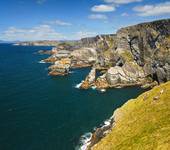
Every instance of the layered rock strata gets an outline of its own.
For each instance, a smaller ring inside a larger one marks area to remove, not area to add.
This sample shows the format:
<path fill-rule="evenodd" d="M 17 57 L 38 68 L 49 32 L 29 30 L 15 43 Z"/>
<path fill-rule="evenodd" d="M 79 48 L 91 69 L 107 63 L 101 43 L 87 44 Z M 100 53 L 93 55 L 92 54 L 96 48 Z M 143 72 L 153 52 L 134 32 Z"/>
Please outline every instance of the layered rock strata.
<path fill-rule="evenodd" d="M 166 19 L 147 23 L 140 24 L 119 29 L 116 34 L 104 35 L 99 35 L 95 37 L 81 39 L 80 41 L 76 41 L 71 43 L 64 42 L 57 45 L 51 52 L 52 55 L 48 58 L 43 61 L 45 62 L 52 63 L 52 66 L 50 67 L 51 75 L 58 75 L 63 74 L 68 74 L 69 70 L 73 68 L 79 68 L 92 66 L 97 70 L 106 71 L 101 75 L 95 77 L 92 85 L 87 79 L 91 73 L 89 73 L 84 81 L 84 86 L 81 87 L 85 89 L 95 86 L 99 89 L 115 87 L 122 87 L 139 85 L 143 87 L 150 87 L 170 80 L 170 19 Z M 66 59 L 70 59 L 69 63 L 62 63 Z"/>

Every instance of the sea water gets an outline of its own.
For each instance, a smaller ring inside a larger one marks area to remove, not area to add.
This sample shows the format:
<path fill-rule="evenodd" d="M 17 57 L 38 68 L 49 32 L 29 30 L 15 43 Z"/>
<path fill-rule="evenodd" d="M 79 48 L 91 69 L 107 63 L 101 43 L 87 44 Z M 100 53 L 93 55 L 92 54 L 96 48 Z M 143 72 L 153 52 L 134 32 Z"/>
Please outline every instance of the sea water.
<path fill-rule="evenodd" d="M 86 141 L 89 139 L 94 128 L 100 126 L 104 121 L 112 116 L 114 110 L 123 105 L 128 99 L 137 97 L 137 96 L 144 91 L 137 87 L 120 89 L 110 89 L 103 93 L 95 90 L 81 90 L 74 87 L 84 79 L 90 70 L 89 68 L 85 69 L 72 70 L 72 73 L 64 77 L 52 77 L 48 75 L 48 70 L 49 64 L 38 63 L 43 59 L 49 57 L 46 55 L 40 55 L 36 53 L 39 50 L 50 50 L 52 47 L 18 46 L 14 46 L 10 44 L 0 44 L 0 150 L 74 150 L 77 145 L 82 141 Z"/>

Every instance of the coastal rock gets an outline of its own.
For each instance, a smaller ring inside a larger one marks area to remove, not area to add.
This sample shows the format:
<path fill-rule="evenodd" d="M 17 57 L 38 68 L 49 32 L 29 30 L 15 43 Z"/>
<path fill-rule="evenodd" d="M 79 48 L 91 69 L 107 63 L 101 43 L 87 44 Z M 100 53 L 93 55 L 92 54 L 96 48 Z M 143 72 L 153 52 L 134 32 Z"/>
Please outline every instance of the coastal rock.
<path fill-rule="evenodd" d="M 56 47 L 52 51 L 52 56 L 43 61 L 46 62 L 54 63 L 64 58 L 68 58 L 71 59 L 70 68 L 80 68 L 84 67 L 95 66 L 95 68 L 108 70 L 103 76 L 99 76 L 95 82 L 98 88 L 105 87 L 120 87 L 136 85 L 142 85 L 142 86 L 153 83 L 155 81 L 159 83 L 165 82 L 170 80 L 170 19 L 164 19 L 156 21 L 149 22 L 123 28 L 120 29 L 116 34 L 104 35 L 99 35 L 95 37 L 90 37 L 84 38 L 78 41 L 66 41 L 58 43 Z M 90 87 L 89 81 L 85 79 L 84 84 L 84 88 Z M 65 72 L 63 70 L 59 72 Z"/>
<path fill-rule="evenodd" d="M 168 62 L 169 58 L 170 46 L 169 38 L 170 40 L 170 19 L 164 19 L 166 20 L 161 20 L 152 22 L 139 24 L 134 26 L 131 26 L 120 29 L 117 33 L 117 37 L 119 42 L 117 44 L 117 51 L 129 51 L 132 53 L 135 60 L 138 64 L 140 66 L 150 65 L 151 67 L 156 64 L 158 65 L 162 65 L 164 66 L 166 62 Z M 162 69 L 158 68 L 157 67 L 156 71 L 158 74 L 158 81 L 159 79 L 162 83 L 163 77 L 165 75 Z M 151 74 L 150 70 L 147 71 Z M 164 75 L 160 75 L 163 74 L 164 74 Z"/>
<path fill-rule="evenodd" d="M 51 55 L 52 53 L 52 51 L 48 50 L 39 50 L 38 53 L 43 55 L 44 54 Z"/>
<path fill-rule="evenodd" d="M 114 44 L 114 40 L 115 42 L 116 35 L 112 34 L 107 34 L 109 35 L 97 35 L 96 37 L 92 37 L 84 38 L 80 40 L 80 45 L 83 47 L 90 47 L 98 49 L 99 51 L 106 50 L 113 46 Z"/>
<path fill-rule="evenodd" d="M 88 63 L 94 63 L 97 59 L 97 53 L 95 49 L 93 48 L 80 48 L 82 49 L 74 50 L 71 54 L 71 56 L 73 60 L 80 61 Z"/>
<path fill-rule="evenodd" d="M 66 58 L 59 60 L 55 62 L 55 64 L 49 67 L 50 72 L 49 73 L 49 74 L 54 76 L 57 75 L 65 75 L 69 73 L 69 71 L 71 64 L 71 60 L 67 58 Z"/>
<path fill-rule="evenodd" d="M 58 50 L 57 48 L 53 48 L 50 52 L 52 55 L 48 58 L 43 60 L 44 62 L 49 63 L 54 63 L 58 60 L 65 58 L 69 58 L 70 56 L 70 51 L 66 50 Z"/>
<path fill-rule="evenodd" d="M 101 75 L 103 76 L 98 77 L 95 83 L 95 85 L 97 88 L 98 89 L 105 89 L 109 88 L 109 84 L 106 79 L 106 74 Z"/>
<path fill-rule="evenodd" d="M 158 80 L 159 83 L 162 83 L 166 81 L 166 73 L 163 68 L 159 67 L 156 68 L 156 73 Z"/>
<path fill-rule="evenodd" d="M 80 87 L 82 89 L 87 89 L 91 87 L 95 81 L 96 77 L 96 69 L 94 68 L 92 68 L 89 74 L 86 78 L 85 81 L 83 81 Z"/>
<path fill-rule="evenodd" d="M 57 58 L 52 56 L 48 58 L 43 60 L 42 61 L 46 63 L 55 63 L 57 60 Z"/>
<path fill-rule="evenodd" d="M 127 62 L 121 67 L 118 66 L 112 67 L 107 71 L 106 76 L 106 80 L 110 87 L 114 87 L 121 86 L 121 87 L 128 86 L 132 84 L 133 85 L 138 85 L 142 82 L 144 81 L 145 77 L 145 75 L 143 69 L 134 62 L 128 62 L 127 64 Z"/>

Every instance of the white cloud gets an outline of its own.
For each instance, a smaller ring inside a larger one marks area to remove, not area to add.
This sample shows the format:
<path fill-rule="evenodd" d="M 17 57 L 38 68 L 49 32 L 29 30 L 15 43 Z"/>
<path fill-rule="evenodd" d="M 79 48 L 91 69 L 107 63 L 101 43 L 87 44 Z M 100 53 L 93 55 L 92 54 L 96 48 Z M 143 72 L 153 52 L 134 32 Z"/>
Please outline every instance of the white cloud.
<path fill-rule="evenodd" d="M 40 26 L 36 26 L 32 28 L 27 29 L 23 28 L 10 27 L 5 31 L 4 31 L 0 37 L 0 39 L 8 40 L 12 41 L 13 40 L 19 40 L 23 41 L 32 40 L 54 40 L 63 39 L 65 38 L 62 34 L 58 33 L 52 28 L 48 25 L 38 25 Z"/>
<path fill-rule="evenodd" d="M 55 21 L 50 21 L 44 22 L 47 24 L 61 26 L 71 26 L 72 24 L 71 23 L 60 20 L 53 20 Z"/>
<path fill-rule="evenodd" d="M 126 17 L 130 16 L 129 15 L 129 14 L 125 12 L 126 13 L 122 13 L 121 16 Z"/>
<path fill-rule="evenodd" d="M 102 4 L 100 5 L 96 5 L 91 8 L 91 11 L 96 12 L 110 12 L 115 11 L 115 7 L 112 5 L 106 5 Z"/>
<path fill-rule="evenodd" d="M 92 37 L 97 35 L 97 33 L 88 31 L 80 31 L 76 33 L 75 32 L 74 37 L 71 38 L 73 39 L 79 39 L 88 37 Z"/>
<path fill-rule="evenodd" d="M 89 19 L 98 20 L 107 20 L 108 19 L 106 15 L 100 14 L 92 14 L 88 16 Z"/>
<path fill-rule="evenodd" d="M 111 3 L 120 4 L 126 4 L 136 2 L 141 2 L 143 0 L 103 0 L 107 3 Z"/>
<path fill-rule="evenodd" d="M 37 4 L 42 4 L 46 2 L 46 0 L 36 0 Z"/>
<path fill-rule="evenodd" d="M 166 2 L 157 4 L 153 5 L 149 5 L 139 6 L 133 8 L 134 11 L 138 12 L 138 15 L 141 16 L 155 16 L 167 14 L 170 14 L 170 2 Z"/>

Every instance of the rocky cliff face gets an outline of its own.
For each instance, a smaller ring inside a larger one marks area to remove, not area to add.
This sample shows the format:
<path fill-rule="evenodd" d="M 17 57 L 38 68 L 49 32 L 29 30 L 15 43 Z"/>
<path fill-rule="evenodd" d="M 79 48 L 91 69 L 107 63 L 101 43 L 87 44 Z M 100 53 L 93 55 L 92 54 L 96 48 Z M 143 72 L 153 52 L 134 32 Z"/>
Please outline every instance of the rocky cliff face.
<path fill-rule="evenodd" d="M 170 80 L 170 19 L 161 20 L 152 22 L 144 23 L 132 26 L 121 28 L 116 34 L 104 35 L 99 35 L 95 37 L 88 38 L 84 38 L 79 41 L 71 42 L 65 42 L 58 44 L 58 46 L 52 50 L 52 56 L 44 61 L 54 63 L 55 66 L 56 67 L 51 67 L 56 69 L 58 63 L 55 63 L 57 61 L 62 62 L 62 58 L 70 58 L 69 69 L 67 64 L 63 68 L 68 71 L 71 68 L 75 68 L 91 66 L 97 70 L 101 71 L 102 75 L 98 77 L 96 76 L 94 83 L 88 85 L 95 86 L 99 89 L 104 88 L 117 87 L 121 87 L 139 85 L 146 87 L 153 86 L 159 83 L 165 82 Z M 61 70 L 62 66 L 60 68 L 56 70 Z"/>
<path fill-rule="evenodd" d="M 165 82 L 170 80 L 170 22 L 170 18 L 165 20 L 161 20 L 147 23 L 144 23 L 120 29 L 116 34 L 112 36 L 107 38 L 103 38 L 104 43 L 111 43 L 109 47 L 101 45 L 102 50 L 98 54 L 98 62 L 96 62 L 96 66 L 100 66 L 108 67 L 108 71 L 103 75 L 97 79 L 97 87 L 100 88 L 104 86 L 98 83 L 104 81 L 103 84 L 108 87 L 122 87 L 132 85 L 141 85 L 148 84 L 155 85 L 155 81 L 159 83 Z M 96 42 L 95 40 L 90 42 Z"/>
<path fill-rule="evenodd" d="M 123 51 L 128 51 L 132 54 L 134 59 L 138 64 L 138 65 L 143 67 L 145 72 L 149 75 L 150 75 L 159 82 L 164 82 L 168 80 L 169 78 L 169 74 L 170 54 L 170 19 L 166 19 L 168 20 L 163 20 L 147 23 L 140 24 L 120 29 L 117 33 L 117 39 L 118 39 L 116 51 L 120 52 Z"/>
<path fill-rule="evenodd" d="M 81 39 L 80 42 L 81 46 L 88 47 L 93 47 L 99 50 L 105 50 L 111 47 L 113 43 L 113 39 L 114 40 L 116 35 L 112 34 L 108 35 L 99 35 L 95 37 L 85 38 Z"/>

